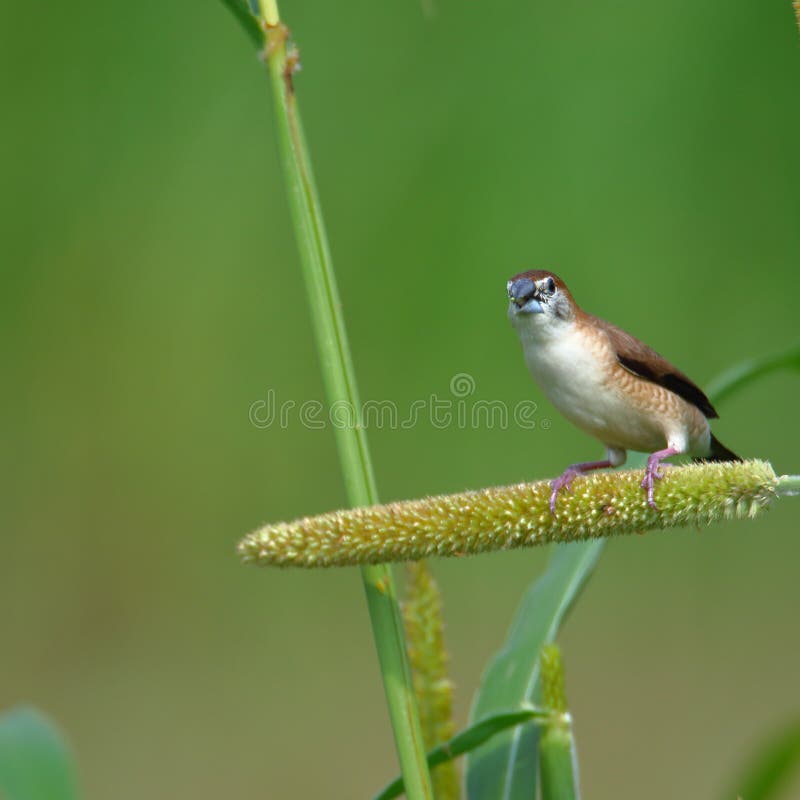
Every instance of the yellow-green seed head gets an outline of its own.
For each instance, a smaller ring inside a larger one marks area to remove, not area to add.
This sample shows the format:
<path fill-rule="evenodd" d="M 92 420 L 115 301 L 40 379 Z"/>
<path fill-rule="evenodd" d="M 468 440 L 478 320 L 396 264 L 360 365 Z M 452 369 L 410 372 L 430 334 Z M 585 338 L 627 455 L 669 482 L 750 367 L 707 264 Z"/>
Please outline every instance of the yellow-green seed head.
<path fill-rule="evenodd" d="M 768 506 L 785 480 L 791 488 L 796 479 L 777 479 L 769 463 L 762 461 L 693 464 L 665 469 L 655 493 L 657 509 L 650 508 L 641 485 L 643 470 L 607 472 L 576 478 L 570 490 L 560 493 L 555 516 L 549 509 L 550 482 L 542 481 L 326 513 L 318 516 L 267 525 L 247 535 L 237 548 L 243 561 L 262 565 L 324 567 L 418 560 L 430 556 L 457 556 L 557 542 L 565 542 L 673 527 L 707 525 L 723 519 L 753 517 Z"/>

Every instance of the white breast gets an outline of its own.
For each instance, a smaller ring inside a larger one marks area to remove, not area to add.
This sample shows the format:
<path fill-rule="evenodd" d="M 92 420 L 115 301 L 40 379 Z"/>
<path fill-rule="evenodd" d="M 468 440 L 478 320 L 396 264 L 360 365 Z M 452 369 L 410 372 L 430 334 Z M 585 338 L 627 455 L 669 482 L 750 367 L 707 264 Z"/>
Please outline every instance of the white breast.
<path fill-rule="evenodd" d="M 606 407 L 611 400 L 607 386 L 607 369 L 603 369 L 606 359 L 602 350 L 593 342 L 588 340 L 577 326 L 568 326 L 559 337 L 523 340 L 526 363 L 532 375 L 552 403 L 566 416 L 577 424 L 583 423 L 593 428 L 604 424 Z"/>
<path fill-rule="evenodd" d="M 588 332 L 583 327 L 575 324 L 566 324 L 546 334 L 541 329 L 523 328 L 519 329 L 528 368 L 546 396 L 568 420 L 586 432 L 608 445 L 623 449 L 653 451 L 666 446 L 667 432 L 665 428 L 668 424 L 655 409 L 649 410 L 631 402 L 615 383 L 611 372 L 616 366 L 616 356 L 607 337 Z"/>

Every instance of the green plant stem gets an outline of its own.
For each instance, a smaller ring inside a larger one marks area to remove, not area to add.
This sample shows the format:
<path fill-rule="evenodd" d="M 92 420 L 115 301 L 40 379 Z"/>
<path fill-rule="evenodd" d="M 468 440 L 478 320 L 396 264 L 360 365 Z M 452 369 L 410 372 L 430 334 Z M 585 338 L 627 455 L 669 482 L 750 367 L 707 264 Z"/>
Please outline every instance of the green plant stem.
<path fill-rule="evenodd" d="M 545 723 L 538 744 L 540 763 L 541 800 L 575 800 L 579 797 L 577 762 L 574 738 L 572 732 L 571 718 L 568 712 L 564 686 L 564 675 L 559 647 L 554 644 L 547 644 L 542 649 L 540 658 L 542 695 L 546 706 L 551 712 Z"/>
<path fill-rule="evenodd" d="M 788 497 L 800 494 L 800 475 L 785 475 L 777 478 L 776 485 L 776 493 L 780 496 Z"/>
<path fill-rule="evenodd" d="M 532 706 L 512 711 L 501 711 L 480 720 L 430 751 L 427 756 L 429 766 L 434 767 L 448 762 L 479 747 L 493 737 L 509 729 L 529 722 L 542 725 L 550 718 L 550 712 Z M 375 796 L 375 800 L 390 800 L 403 794 L 405 790 L 402 777 L 396 779 Z"/>
<path fill-rule="evenodd" d="M 579 793 L 576 779 L 577 769 L 569 714 L 558 714 L 548 723 L 539 740 L 540 769 L 542 796 L 542 800 L 577 800 Z"/>
<path fill-rule="evenodd" d="M 280 24 L 280 18 L 276 0 L 259 0 L 259 10 L 260 8 L 262 22 L 266 25 L 272 27 L 276 26 Z"/>
<path fill-rule="evenodd" d="M 282 159 L 293 222 L 305 280 L 327 396 L 330 404 L 343 404 L 353 414 L 360 415 L 360 406 L 327 239 L 291 77 L 298 56 L 287 48 L 287 29 L 281 24 L 276 1 L 260 0 L 261 21 L 266 33 L 266 57 L 273 86 Z M 392 574 L 386 565 L 363 566 L 361 571 L 401 769 L 409 798 L 432 798 L 432 791 Z M 336 438 L 348 500 L 351 505 L 370 505 L 377 502 L 377 493 L 364 430 L 357 415 L 354 426 L 336 426 Z"/>

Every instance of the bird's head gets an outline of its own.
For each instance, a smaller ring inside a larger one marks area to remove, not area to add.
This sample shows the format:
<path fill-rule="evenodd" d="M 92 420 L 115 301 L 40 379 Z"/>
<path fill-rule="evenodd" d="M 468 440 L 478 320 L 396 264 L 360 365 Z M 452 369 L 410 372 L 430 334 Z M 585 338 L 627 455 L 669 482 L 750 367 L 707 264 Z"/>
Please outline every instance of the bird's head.
<path fill-rule="evenodd" d="M 521 332 L 554 332 L 574 319 L 577 308 L 568 289 L 562 280 L 554 273 L 544 270 L 529 270 L 513 277 L 506 283 L 509 302 L 508 314 L 513 326 Z"/>

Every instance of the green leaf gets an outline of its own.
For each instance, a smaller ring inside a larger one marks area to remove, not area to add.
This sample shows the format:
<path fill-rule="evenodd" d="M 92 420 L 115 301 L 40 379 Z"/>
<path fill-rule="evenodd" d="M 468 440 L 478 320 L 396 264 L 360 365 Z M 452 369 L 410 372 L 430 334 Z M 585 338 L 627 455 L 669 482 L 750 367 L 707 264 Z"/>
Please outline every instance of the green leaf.
<path fill-rule="evenodd" d="M 76 800 L 79 796 L 74 763 L 66 744 L 56 727 L 41 712 L 25 707 L 9 710 L 0 716 L 0 796 L 5 800 Z"/>
<path fill-rule="evenodd" d="M 776 354 L 750 359 L 743 361 L 724 372 L 709 384 L 708 394 L 714 403 L 720 403 L 759 378 L 773 371 L 781 369 L 789 369 L 800 372 L 800 342 L 787 350 Z"/>
<path fill-rule="evenodd" d="M 432 768 L 473 750 L 499 733 L 524 723 L 544 722 L 550 715 L 548 711 L 532 707 L 511 711 L 502 711 L 480 720 L 444 743 L 431 750 L 427 755 L 428 766 Z M 401 795 L 404 790 L 403 778 L 397 778 L 376 796 L 374 800 L 390 800 Z"/>
<path fill-rule="evenodd" d="M 264 44 L 264 34 L 257 19 L 253 14 L 247 0 L 220 0 L 227 7 L 242 26 L 246 34 L 257 48 L 263 48 Z"/>
<path fill-rule="evenodd" d="M 540 674 L 540 650 L 544 644 L 552 641 L 569 609 L 594 566 L 602 548 L 602 540 L 557 546 L 544 573 L 525 594 L 515 617 L 504 647 L 495 657 L 484 674 L 471 713 L 471 719 L 479 719 L 495 713 L 497 709 L 531 704 L 537 699 Z M 472 754 L 467 761 L 467 796 L 472 800 L 531 800 L 536 784 L 538 727 L 531 725 L 521 725 L 497 737 L 489 745 Z"/>
<path fill-rule="evenodd" d="M 778 791 L 785 786 L 792 770 L 800 767 L 800 719 L 777 736 L 760 750 L 743 772 L 734 789 L 722 796 L 726 798 L 740 797 L 746 800 L 767 800 L 778 797 Z"/>

